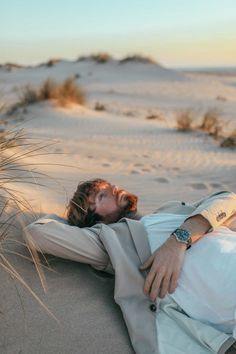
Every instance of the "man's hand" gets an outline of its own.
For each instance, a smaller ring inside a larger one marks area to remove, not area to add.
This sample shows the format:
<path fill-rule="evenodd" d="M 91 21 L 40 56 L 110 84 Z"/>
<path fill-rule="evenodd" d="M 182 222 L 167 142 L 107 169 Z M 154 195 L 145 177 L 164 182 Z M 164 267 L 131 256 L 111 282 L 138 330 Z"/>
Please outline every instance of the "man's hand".
<path fill-rule="evenodd" d="M 170 236 L 168 240 L 158 249 L 154 252 L 152 256 L 140 267 L 140 270 L 146 270 L 150 267 L 150 270 L 144 284 L 144 293 L 150 296 L 151 301 L 155 301 L 156 297 L 164 298 L 167 293 L 173 293 L 177 287 L 177 283 L 180 273 L 186 249 L 186 244 L 178 242 L 174 236 Z"/>

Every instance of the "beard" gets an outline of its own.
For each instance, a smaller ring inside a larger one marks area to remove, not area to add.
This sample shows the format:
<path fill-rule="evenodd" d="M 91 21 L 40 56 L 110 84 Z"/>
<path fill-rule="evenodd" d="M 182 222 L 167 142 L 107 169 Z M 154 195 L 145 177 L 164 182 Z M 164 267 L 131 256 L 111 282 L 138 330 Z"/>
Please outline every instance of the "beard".
<path fill-rule="evenodd" d="M 102 220 L 107 224 L 114 223 L 125 217 L 131 218 L 136 214 L 137 210 L 138 197 L 135 195 L 124 190 L 120 190 L 117 194 L 117 204 L 119 205 L 121 201 L 121 197 L 126 202 L 124 206 L 120 206 L 118 210 L 106 216 L 106 218 Z"/>
<path fill-rule="evenodd" d="M 131 193 L 127 192 L 123 190 L 120 190 L 117 196 L 117 200 L 118 202 L 121 201 L 121 197 L 126 202 L 125 206 L 121 206 L 120 208 L 125 212 L 137 211 L 137 207 L 138 197 L 135 195 Z"/>

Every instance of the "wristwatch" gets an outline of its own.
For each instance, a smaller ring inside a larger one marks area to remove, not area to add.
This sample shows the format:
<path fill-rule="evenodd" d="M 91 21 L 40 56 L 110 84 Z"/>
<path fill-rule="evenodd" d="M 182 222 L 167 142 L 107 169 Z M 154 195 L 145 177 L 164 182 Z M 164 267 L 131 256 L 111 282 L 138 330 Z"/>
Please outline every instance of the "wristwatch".
<path fill-rule="evenodd" d="M 178 228 L 174 231 L 173 231 L 171 235 L 175 236 L 176 240 L 181 243 L 185 243 L 187 245 L 187 249 L 189 249 L 191 246 L 192 241 L 191 237 L 191 233 L 185 229 Z"/>

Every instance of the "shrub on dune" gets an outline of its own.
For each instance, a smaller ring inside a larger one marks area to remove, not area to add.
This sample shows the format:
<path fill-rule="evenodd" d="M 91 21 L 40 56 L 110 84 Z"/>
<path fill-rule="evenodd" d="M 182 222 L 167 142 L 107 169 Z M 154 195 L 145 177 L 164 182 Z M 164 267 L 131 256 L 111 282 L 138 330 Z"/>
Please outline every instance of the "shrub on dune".
<path fill-rule="evenodd" d="M 86 97 L 83 91 L 76 83 L 75 78 L 67 78 L 63 83 L 59 84 L 52 80 L 48 78 L 39 88 L 35 88 L 28 85 L 24 88 L 22 93 L 20 96 L 20 101 L 18 106 L 25 106 L 31 104 L 37 103 L 41 101 L 50 100 L 55 100 L 56 104 L 63 107 L 67 106 L 72 103 L 84 105 L 86 101 Z"/>
<path fill-rule="evenodd" d="M 28 85 L 24 87 L 22 92 L 20 95 L 20 105 L 24 106 L 36 103 L 40 101 L 39 89 L 33 87 L 29 85 Z"/>
<path fill-rule="evenodd" d="M 42 85 L 40 88 L 39 93 L 39 98 L 41 101 L 46 100 L 55 99 L 56 97 L 58 88 L 56 83 L 52 80 L 51 79 L 47 79 Z"/>
<path fill-rule="evenodd" d="M 98 63 L 105 63 L 111 60 L 112 58 L 108 53 L 102 52 L 103 53 L 99 53 L 91 55 L 91 58 Z"/>
<path fill-rule="evenodd" d="M 97 63 L 101 64 L 106 63 L 111 60 L 112 60 L 112 56 L 107 53 L 103 52 L 99 53 L 97 53 L 86 56 L 82 56 L 78 58 L 78 61 L 92 60 L 96 62 Z"/>
<path fill-rule="evenodd" d="M 177 113 L 176 119 L 177 129 L 179 131 L 184 132 L 192 130 L 193 116 L 193 114 L 191 110 L 184 110 L 182 111 Z"/>
<path fill-rule="evenodd" d="M 96 102 L 95 106 L 94 107 L 95 110 L 98 111 L 105 111 L 106 110 L 106 106 L 103 104 L 99 102 Z"/>
<path fill-rule="evenodd" d="M 58 88 L 56 98 L 59 105 L 62 106 L 66 106 L 71 103 L 75 103 L 77 104 L 84 105 L 86 100 L 85 95 L 85 94 L 82 89 L 78 86 L 77 85 L 74 78 L 67 78 Z"/>
<path fill-rule="evenodd" d="M 134 54 L 136 55 L 128 56 L 120 60 L 121 65 L 122 64 L 130 62 L 135 62 L 147 64 L 157 64 L 157 63 L 154 59 L 150 57 L 144 56 L 138 54 Z"/>
<path fill-rule="evenodd" d="M 204 114 L 202 122 L 200 126 L 198 127 L 202 130 L 217 139 L 222 136 L 223 127 L 223 123 L 220 119 L 218 111 L 214 109 L 210 109 Z"/>
<path fill-rule="evenodd" d="M 229 136 L 223 139 L 220 145 L 221 147 L 225 148 L 229 148 L 233 149 L 236 148 L 236 128 Z"/>

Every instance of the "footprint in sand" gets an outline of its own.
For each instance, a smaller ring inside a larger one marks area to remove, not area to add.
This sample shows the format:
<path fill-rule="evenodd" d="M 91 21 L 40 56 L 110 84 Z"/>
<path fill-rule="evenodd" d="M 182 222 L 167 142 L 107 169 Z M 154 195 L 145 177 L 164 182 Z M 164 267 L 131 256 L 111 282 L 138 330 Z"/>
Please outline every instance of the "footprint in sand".
<path fill-rule="evenodd" d="M 160 183 L 169 183 L 169 180 L 166 178 L 163 177 L 159 177 L 154 180 Z"/>
<path fill-rule="evenodd" d="M 105 167 L 110 167 L 111 166 L 110 163 L 103 163 L 102 166 Z"/>
<path fill-rule="evenodd" d="M 203 190 L 207 189 L 207 185 L 204 183 L 193 183 L 189 185 L 194 189 L 199 190 Z"/>
<path fill-rule="evenodd" d="M 132 170 L 131 169 L 130 174 L 139 174 L 141 173 L 137 170 Z"/>
<path fill-rule="evenodd" d="M 147 154 L 146 154 L 141 155 L 145 158 L 149 158 L 151 157 Z"/>
<path fill-rule="evenodd" d="M 142 171 L 145 172 L 151 172 L 151 169 L 147 168 L 142 168 Z"/>
<path fill-rule="evenodd" d="M 144 165 L 141 163 L 135 163 L 134 166 L 137 167 L 142 167 Z"/>
<path fill-rule="evenodd" d="M 95 158 L 91 155 L 88 155 L 87 157 L 88 159 L 92 159 Z"/>
<path fill-rule="evenodd" d="M 222 188 L 222 184 L 220 183 L 210 183 L 210 186 L 214 188 Z"/>

